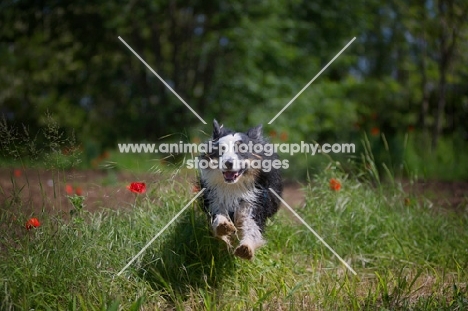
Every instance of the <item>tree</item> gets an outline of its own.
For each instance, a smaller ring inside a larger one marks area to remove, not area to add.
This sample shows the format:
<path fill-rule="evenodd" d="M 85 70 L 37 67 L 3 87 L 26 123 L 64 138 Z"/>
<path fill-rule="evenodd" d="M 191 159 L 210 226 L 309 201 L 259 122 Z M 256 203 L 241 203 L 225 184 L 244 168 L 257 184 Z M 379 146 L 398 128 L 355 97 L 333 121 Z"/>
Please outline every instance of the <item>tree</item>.
<path fill-rule="evenodd" d="M 459 41 L 462 35 L 466 34 L 467 29 L 466 16 L 468 12 L 468 4 L 466 1 L 446 0 L 437 0 L 437 16 L 439 21 L 438 38 L 438 58 L 439 76 L 438 87 L 439 91 L 435 121 L 432 138 L 432 142 L 433 148 L 436 148 L 442 129 L 444 116 L 445 112 L 447 92 L 447 78 L 448 72 L 454 60 L 455 55 L 457 51 Z"/>

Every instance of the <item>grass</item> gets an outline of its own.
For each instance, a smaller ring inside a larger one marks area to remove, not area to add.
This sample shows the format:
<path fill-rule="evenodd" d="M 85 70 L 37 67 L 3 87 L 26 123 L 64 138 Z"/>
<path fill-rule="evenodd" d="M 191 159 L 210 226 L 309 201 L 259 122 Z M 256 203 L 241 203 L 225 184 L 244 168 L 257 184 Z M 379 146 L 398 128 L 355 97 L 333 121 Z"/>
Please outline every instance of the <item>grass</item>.
<path fill-rule="evenodd" d="M 404 154 L 406 169 L 414 175 L 414 178 L 434 180 L 444 180 L 448 181 L 455 180 L 467 180 L 468 176 L 468 145 L 465 139 L 458 135 L 454 135 L 450 137 L 441 137 L 438 146 L 435 150 L 431 150 L 430 146 L 429 139 L 421 133 L 413 133 L 404 138 L 406 140 Z"/>
<path fill-rule="evenodd" d="M 295 210 L 359 273 L 356 278 L 301 224 L 284 209 L 269 223 L 266 233 L 267 244 L 259 250 L 253 261 L 245 261 L 231 256 L 222 243 L 210 236 L 205 216 L 195 204 L 187 211 L 127 270 L 120 277 L 115 274 L 195 195 L 185 190 L 188 186 L 169 178 L 149 189 L 149 193 L 138 197 L 132 210 L 104 210 L 90 214 L 84 209 L 70 221 L 54 215 L 40 214 L 41 227 L 28 231 L 24 227 L 24 217 L 20 217 L 18 211 L 5 211 L 0 214 L 0 309 L 5 310 L 139 310 L 169 309 L 184 310 L 410 310 L 463 310 L 468 308 L 467 276 L 468 254 L 468 218 L 466 214 L 441 213 L 414 199 L 409 202 L 398 186 L 373 185 L 347 176 L 337 170 L 328 169 L 315 177 L 314 182 L 306 185 L 306 205 Z M 338 191 L 329 190 L 329 181 L 331 177 L 340 179 L 343 187 Z"/>
<path fill-rule="evenodd" d="M 159 183 L 151 183 L 147 194 L 138 196 L 132 209 L 105 209 L 92 213 L 86 210 L 86 197 L 72 197 L 75 207 L 72 217 L 42 212 L 39 216 L 41 227 L 27 231 L 25 227 L 27 206 L 23 206 L 20 200 L 5 202 L 0 214 L 0 310 L 153 310 L 157 309 L 200 310 L 463 310 L 468 308 L 467 274 L 468 256 L 468 215 L 434 209 L 428 200 L 409 199 L 392 175 L 398 159 L 388 162 L 384 172 L 391 184 L 383 184 L 373 156 L 368 150 L 374 150 L 368 140 L 363 155 L 364 171 L 352 176 L 330 166 L 316 175 L 313 181 L 305 186 L 306 204 L 296 210 L 359 274 L 354 276 L 300 223 L 286 210 L 281 210 L 268 225 L 266 233 L 267 244 L 259 250 L 253 261 L 244 261 L 230 255 L 223 243 L 210 236 L 205 215 L 195 203 L 121 275 L 116 275 L 142 247 L 194 196 L 183 177 L 173 178 L 177 171 L 171 161 L 154 161 L 151 155 L 99 154 L 97 146 L 81 149 L 61 147 L 73 146 L 73 141 L 63 137 L 54 121 L 43 133 L 50 145 L 41 154 L 33 143 L 22 144 L 20 132 L 13 131 L 0 122 L 0 132 L 10 138 L 4 142 L 9 161 L 2 161 L 0 165 L 24 168 L 33 163 L 21 160 L 36 155 L 37 167 L 55 169 L 58 180 L 71 167 L 105 166 L 112 169 L 103 184 L 116 184 L 116 171 L 150 172 L 161 177 Z M 430 164 L 434 171 L 427 171 L 419 147 L 405 149 L 402 158 L 414 178 L 436 176 L 445 169 L 438 165 L 439 161 L 462 164 L 463 156 L 452 157 L 451 146 L 444 143 Z M 330 191 L 329 182 L 331 178 L 339 179 L 343 187 L 338 191 Z M 12 175 L 13 191 L 12 200 L 28 187 L 16 185 Z M 463 176 L 459 166 L 452 166 L 447 174 L 451 174 L 456 170 Z M 417 146 L 416 141 L 410 141 L 409 146 Z M 394 150 L 380 148 L 386 153 Z"/>

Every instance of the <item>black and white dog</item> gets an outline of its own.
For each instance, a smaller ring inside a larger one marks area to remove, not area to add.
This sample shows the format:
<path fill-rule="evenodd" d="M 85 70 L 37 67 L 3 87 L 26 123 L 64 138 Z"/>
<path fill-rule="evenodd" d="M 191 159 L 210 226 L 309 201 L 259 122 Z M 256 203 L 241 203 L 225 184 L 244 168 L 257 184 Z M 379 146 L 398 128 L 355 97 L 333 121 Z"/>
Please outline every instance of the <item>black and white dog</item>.
<path fill-rule="evenodd" d="M 281 201 L 268 188 L 272 189 L 280 196 L 282 191 L 282 181 L 279 169 L 271 166 L 271 162 L 280 162 L 276 153 L 266 153 L 260 150 L 267 142 L 262 134 L 262 125 L 252 128 L 245 133 L 236 132 L 221 126 L 214 120 L 212 138 L 209 142 L 212 147 L 209 152 L 201 154 L 200 159 L 208 162 L 212 165 L 200 169 L 200 186 L 205 189 L 203 196 L 203 203 L 204 209 L 209 216 L 214 236 L 224 240 L 231 249 L 236 236 L 239 242 L 233 253 L 237 256 L 246 259 L 251 259 L 254 255 L 255 250 L 265 243 L 262 235 L 268 218 L 274 215 L 278 210 Z M 258 164 L 269 164 L 264 166 Z"/>

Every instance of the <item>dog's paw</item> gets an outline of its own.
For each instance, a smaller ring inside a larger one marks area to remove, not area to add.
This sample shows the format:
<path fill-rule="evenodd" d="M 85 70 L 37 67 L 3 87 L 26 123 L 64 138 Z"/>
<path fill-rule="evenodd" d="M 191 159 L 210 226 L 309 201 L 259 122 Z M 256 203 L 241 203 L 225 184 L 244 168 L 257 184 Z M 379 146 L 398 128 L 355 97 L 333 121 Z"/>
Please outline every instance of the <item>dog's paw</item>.
<path fill-rule="evenodd" d="M 254 254 L 254 250 L 248 245 L 247 244 L 243 244 L 241 245 L 240 245 L 235 249 L 234 254 L 235 255 L 241 258 L 250 260 L 251 259 L 252 259 Z"/>
<path fill-rule="evenodd" d="M 234 234 L 237 230 L 235 226 L 230 222 L 223 222 L 218 225 L 215 230 L 217 236 L 220 237 Z"/>

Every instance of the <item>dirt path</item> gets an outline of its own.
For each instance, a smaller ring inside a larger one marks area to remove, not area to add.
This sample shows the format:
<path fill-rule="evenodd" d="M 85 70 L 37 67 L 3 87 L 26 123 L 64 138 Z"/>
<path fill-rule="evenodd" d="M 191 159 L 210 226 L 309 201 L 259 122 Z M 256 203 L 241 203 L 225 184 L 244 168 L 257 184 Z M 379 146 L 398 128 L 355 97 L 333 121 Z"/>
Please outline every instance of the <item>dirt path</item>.
<path fill-rule="evenodd" d="M 126 172 L 104 171 L 95 170 L 79 171 L 53 172 L 49 171 L 0 169 L 0 210 L 7 210 L 15 214 L 32 215 L 38 215 L 42 212 L 53 213 L 68 215 L 72 207 L 66 196 L 77 193 L 86 197 L 86 209 L 91 212 L 105 208 L 131 208 L 136 196 L 125 187 L 132 181 L 144 181 L 148 185 L 149 195 L 156 195 L 162 177 L 157 174 L 134 174 Z M 403 187 L 408 196 L 414 198 L 428 200 L 437 207 L 464 212 L 468 212 L 468 182 L 421 182 L 413 184 L 403 182 Z M 305 205 L 304 191 L 299 183 L 290 182 L 285 184 L 283 195 L 284 200 L 293 208 Z M 193 177 L 181 177 L 177 184 L 191 194 Z"/>
<path fill-rule="evenodd" d="M 402 183 L 404 191 L 411 197 L 425 200 L 435 208 L 440 208 L 460 212 L 468 213 L 468 182 L 461 181 L 457 182 L 429 181 L 420 181 L 415 183 L 403 182 Z"/>

